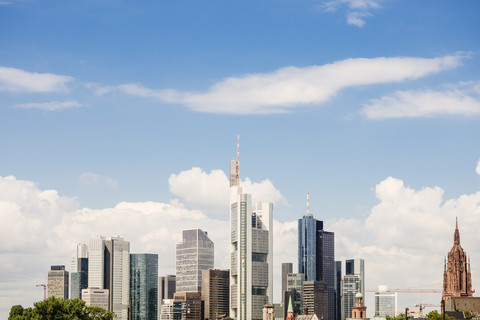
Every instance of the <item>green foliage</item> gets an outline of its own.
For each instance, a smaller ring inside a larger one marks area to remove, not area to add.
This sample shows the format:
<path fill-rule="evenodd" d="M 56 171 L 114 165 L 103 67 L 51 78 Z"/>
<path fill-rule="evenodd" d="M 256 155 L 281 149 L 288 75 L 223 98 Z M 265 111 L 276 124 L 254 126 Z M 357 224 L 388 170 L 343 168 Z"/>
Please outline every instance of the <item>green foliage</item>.
<path fill-rule="evenodd" d="M 425 316 L 425 320 L 443 320 L 443 314 L 439 313 L 437 310 L 434 310 L 430 312 Z M 445 320 L 454 320 L 456 319 L 447 315 L 445 315 Z"/>
<path fill-rule="evenodd" d="M 87 307 L 84 301 L 77 299 L 64 300 L 57 298 L 51 297 L 43 301 L 34 303 L 34 308 L 28 308 L 24 309 L 21 305 L 12 306 L 8 320 L 111 320 L 116 316 L 114 313 L 99 307 Z"/>

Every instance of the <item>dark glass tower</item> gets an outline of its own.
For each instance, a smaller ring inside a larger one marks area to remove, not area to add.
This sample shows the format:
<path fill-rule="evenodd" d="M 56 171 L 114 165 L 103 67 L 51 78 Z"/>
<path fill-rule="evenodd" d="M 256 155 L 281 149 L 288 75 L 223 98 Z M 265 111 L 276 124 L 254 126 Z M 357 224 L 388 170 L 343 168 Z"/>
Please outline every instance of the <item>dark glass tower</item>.
<path fill-rule="evenodd" d="M 314 218 L 312 215 L 307 215 L 298 220 L 298 241 L 299 267 L 298 272 L 305 274 L 305 281 L 321 281 L 321 273 L 319 269 L 321 265 L 317 263 L 317 255 L 320 250 L 317 250 L 317 240 L 319 231 L 323 230 L 323 222 Z"/>
<path fill-rule="evenodd" d="M 130 291 L 132 320 L 139 320 L 148 319 L 157 320 L 158 312 L 158 254 L 130 254 Z"/>
<path fill-rule="evenodd" d="M 335 320 L 335 272 L 334 249 L 334 233 L 323 230 L 323 222 L 314 218 L 314 217 L 308 214 L 298 220 L 298 233 L 299 273 L 305 273 L 305 281 L 322 281 L 326 283 L 327 287 L 327 305 L 326 320 Z"/>
<path fill-rule="evenodd" d="M 71 298 L 74 299 L 79 298 L 77 299 L 82 299 L 82 289 L 86 289 L 88 286 L 88 258 L 77 258 L 77 272 L 71 272 Z"/>

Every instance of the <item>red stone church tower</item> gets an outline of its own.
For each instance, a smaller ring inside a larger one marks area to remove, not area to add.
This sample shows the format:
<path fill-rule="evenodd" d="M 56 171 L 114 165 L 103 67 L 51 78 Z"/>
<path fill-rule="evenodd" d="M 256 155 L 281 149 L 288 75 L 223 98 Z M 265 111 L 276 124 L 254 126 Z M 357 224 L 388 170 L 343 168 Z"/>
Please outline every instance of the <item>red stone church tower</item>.
<path fill-rule="evenodd" d="M 460 244 L 460 237 L 458 227 L 458 218 L 456 221 L 456 228 L 454 234 L 454 244 L 448 255 L 448 259 L 444 264 L 443 294 L 442 299 L 446 302 L 452 297 L 471 297 L 472 295 L 471 275 L 470 266 L 470 259 L 467 260 L 466 254 Z"/>

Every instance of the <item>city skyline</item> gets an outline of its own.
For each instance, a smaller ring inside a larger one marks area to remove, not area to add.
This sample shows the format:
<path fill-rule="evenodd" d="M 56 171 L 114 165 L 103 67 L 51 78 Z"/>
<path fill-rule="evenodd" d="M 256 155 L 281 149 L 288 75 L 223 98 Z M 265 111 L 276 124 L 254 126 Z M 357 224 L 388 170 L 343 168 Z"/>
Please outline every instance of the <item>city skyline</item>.
<path fill-rule="evenodd" d="M 131 251 L 159 254 L 159 275 L 175 274 L 175 244 L 181 240 L 181 230 L 206 229 L 215 245 L 215 268 L 224 269 L 230 266 L 229 183 L 229 160 L 236 158 L 236 135 L 240 133 L 240 174 L 243 190 L 262 201 L 273 202 L 273 302 L 281 301 L 281 263 L 293 263 L 297 273 L 297 220 L 306 214 L 306 193 L 310 189 L 310 213 L 325 223 L 326 229 L 335 233 L 335 260 L 365 259 L 365 290 L 387 285 L 391 288 L 441 288 L 444 258 L 451 246 L 451 237 L 457 216 L 463 245 L 471 258 L 472 289 L 480 283 L 480 253 L 477 230 L 480 225 L 480 117 L 480 44 L 478 40 L 480 2 L 473 1 L 309 0 L 175 2 L 73 1 L 4 0 L 0 4 L 0 36 L 0 255 L 0 318 L 5 318 L 12 304 L 28 305 L 43 298 L 42 288 L 34 286 L 45 282 L 50 265 L 70 265 L 70 256 L 76 245 L 100 234 L 125 237 L 131 244 Z M 398 294 L 398 309 L 421 303 L 439 304 L 441 295 Z M 373 314 L 373 293 L 365 292 L 366 313 Z"/>

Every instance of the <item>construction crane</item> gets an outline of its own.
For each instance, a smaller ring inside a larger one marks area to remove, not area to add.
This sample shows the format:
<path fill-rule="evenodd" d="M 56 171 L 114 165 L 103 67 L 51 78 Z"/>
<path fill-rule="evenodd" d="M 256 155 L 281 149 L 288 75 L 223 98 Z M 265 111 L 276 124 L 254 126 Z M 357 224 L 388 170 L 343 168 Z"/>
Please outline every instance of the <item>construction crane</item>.
<path fill-rule="evenodd" d="M 39 284 L 35 286 L 38 287 L 43 287 L 44 291 L 44 300 L 46 300 L 46 293 L 47 285 L 45 284 Z"/>
<path fill-rule="evenodd" d="M 414 307 L 418 307 L 419 309 L 419 313 L 421 318 L 423 318 L 423 311 L 425 308 L 426 307 L 440 307 L 440 305 L 429 304 L 421 303 L 419 304 L 415 304 Z"/>
<path fill-rule="evenodd" d="M 57 284 L 39 284 L 35 286 L 38 287 L 43 287 L 44 291 L 44 300 L 46 300 L 47 292 L 47 286 L 50 287 L 55 286 L 59 287 L 57 286 L 69 286 L 69 284 L 63 284 L 65 285 Z"/>
<path fill-rule="evenodd" d="M 444 292 L 440 289 L 421 289 L 411 288 L 408 288 L 404 289 L 388 289 L 384 291 L 380 291 L 377 289 L 366 289 L 365 292 L 389 292 L 408 293 L 440 293 Z"/>

